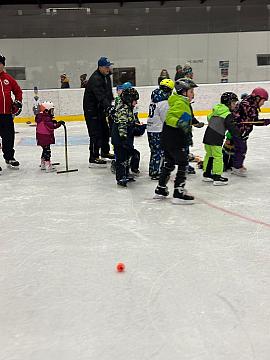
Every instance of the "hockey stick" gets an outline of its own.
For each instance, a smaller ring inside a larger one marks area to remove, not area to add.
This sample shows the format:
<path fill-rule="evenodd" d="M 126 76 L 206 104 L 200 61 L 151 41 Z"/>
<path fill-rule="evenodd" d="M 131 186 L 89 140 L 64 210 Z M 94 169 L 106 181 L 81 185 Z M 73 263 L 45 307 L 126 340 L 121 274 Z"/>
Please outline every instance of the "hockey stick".
<path fill-rule="evenodd" d="M 67 136 L 67 132 L 66 125 L 63 125 L 64 129 L 65 145 L 65 158 L 66 170 L 61 171 L 57 171 L 57 174 L 67 173 L 70 172 L 75 172 L 79 170 L 77 169 L 71 169 L 71 171 L 68 167 L 68 151 Z"/>

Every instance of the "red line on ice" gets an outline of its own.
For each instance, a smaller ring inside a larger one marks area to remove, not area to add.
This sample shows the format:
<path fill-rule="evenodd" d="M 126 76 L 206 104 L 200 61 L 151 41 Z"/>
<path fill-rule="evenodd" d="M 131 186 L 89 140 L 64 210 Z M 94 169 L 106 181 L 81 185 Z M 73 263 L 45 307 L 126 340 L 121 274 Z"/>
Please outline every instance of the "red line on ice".
<path fill-rule="evenodd" d="M 262 225 L 270 228 L 270 224 L 257 219 L 246 216 L 230 210 L 228 210 L 224 208 L 213 204 L 203 199 L 199 198 L 196 198 L 201 201 L 210 207 L 218 210 L 228 214 L 242 219 L 247 221 Z"/>

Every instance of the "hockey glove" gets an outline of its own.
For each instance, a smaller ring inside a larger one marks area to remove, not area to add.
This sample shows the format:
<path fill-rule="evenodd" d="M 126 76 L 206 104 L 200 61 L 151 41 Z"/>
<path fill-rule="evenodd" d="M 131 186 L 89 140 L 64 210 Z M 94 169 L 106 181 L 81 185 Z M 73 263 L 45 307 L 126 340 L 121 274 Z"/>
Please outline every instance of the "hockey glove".
<path fill-rule="evenodd" d="M 15 100 L 12 105 L 12 113 L 14 116 L 18 116 L 21 113 L 22 109 L 22 104 L 19 100 Z"/>

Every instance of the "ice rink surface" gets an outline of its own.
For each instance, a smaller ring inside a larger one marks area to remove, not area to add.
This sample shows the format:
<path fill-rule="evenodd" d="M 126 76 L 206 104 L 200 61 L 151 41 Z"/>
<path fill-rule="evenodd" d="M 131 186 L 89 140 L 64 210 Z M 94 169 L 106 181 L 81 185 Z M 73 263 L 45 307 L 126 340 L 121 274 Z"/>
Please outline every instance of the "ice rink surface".
<path fill-rule="evenodd" d="M 16 158 L 22 163 L 19 171 L 4 169 L 0 178 L 1 205 L 0 290 L 0 360 L 238 360 L 270 360 L 270 169 L 269 164 L 270 128 L 255 128 L 249 139 L 247 161 L 248 177 L 243 179 L 229 174 L 230 182 L 229 186 L 217 187 L 201 181 L 201 170 L 188 177 L 187 188 L 196 198 L 196 204 L 191 206 L 173 206 L 170 199 L 160 201 L 152 199 L 156 183 L 149 179 L 147 173 L 149 153 L 146 135 L 136 139 L 136 148 L 141 151 L 141 176 L 128 189 L 118 188 L 109 169 L 89 169 L 85 123 L 67 123 L 70 140 L 81 138 L 84 145 L 69 146 L 70 168 L 78 167 L 80 172 L 67 174 L 44 173 L 39 170 L 40 148 L 30 143 L 35 134 L 35 128 L 24 124 L 16 126 Z M 194 129 L 194 144 L 193 153 L 203 155 L 202 139 L 205 129 Z M 52 146 L 52 160 L 61 162 L 59 169 L 64 169 L 64 146 Z M 115 268 L 118 262 L 125 262 L 125 273 L 116 273 Z M 56 133 L 61 139 L 64 130 L 59 128 Z M 174 188 L 172 180 L 168 187 Z"/>

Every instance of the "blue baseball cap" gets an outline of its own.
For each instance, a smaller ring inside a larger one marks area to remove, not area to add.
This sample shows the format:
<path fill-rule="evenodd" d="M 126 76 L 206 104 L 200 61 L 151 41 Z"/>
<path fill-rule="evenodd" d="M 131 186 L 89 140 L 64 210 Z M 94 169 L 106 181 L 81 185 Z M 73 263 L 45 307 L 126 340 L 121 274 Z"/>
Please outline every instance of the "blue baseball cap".
<path fill-rule="evenodd" d="M 98 61 L 98 66 L 101 66 L 108 67 L 114 64 L 110 62 L 108 58 L 104 57 L 101 57 Z"/>
<path fill-rule="evenodd" d="M 117 85 L 116 89 L 117 91 L 120 90 L 124 90 L 124 89 L 123 85 Z"/>

